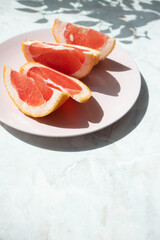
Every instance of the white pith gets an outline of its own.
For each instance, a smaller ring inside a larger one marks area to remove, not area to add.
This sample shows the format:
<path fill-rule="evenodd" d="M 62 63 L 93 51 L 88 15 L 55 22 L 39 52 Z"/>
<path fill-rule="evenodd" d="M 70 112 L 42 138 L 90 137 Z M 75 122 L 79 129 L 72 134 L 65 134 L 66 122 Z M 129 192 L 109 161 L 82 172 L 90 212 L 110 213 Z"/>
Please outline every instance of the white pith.
<path fill-rule="evenodd" d="M 55 25 L 54 30 L 55 32 L 58 33 L 59 38 L 58 41 L 60 38 L 60 42 L 66 43 L 64 42 L 66 42 L 64 36 L 64 31 L 66 27 L 66 23 L 64 22 L 62 22 L 58 19 L 56 19 L 56 27 Z M 56 36 L 58 35 L 56 33 Z"/>
<path fill-rule="evenodd" d="M 75 78 L 70 76 L 70 77 L 64 74 L 60 73 L 57 71 L 43 65 L 39 63 L 31 62 L 32 63 L 28 63 L 23 66 L 22 65 L 23 72 L 26 76 L 30 68 L 37 66 L 38 67 L 43 67 L 51 70 L 52 71 L 53 71 L 61 75 L 66 76 L 73 80 L 76 83 L 83 89 L 79 92 L 79 90 L 77 90 L 78 93 L 77 93 L 72 96 L 71 97 L 75 100 L 79 102 L 84 102 L 82 101 L 87 99 L 91 96 L 91 92 L 90 90 L 84 83 L 79 80 Z M 64 92 L 70 95 L 69 91 L 67 90 L 69 89 L 64 88 L 59 85 L 54 83 L 55 86 L 59 87 L 62 91 L 63 92 Z M 48 79 L 46 80 L 44 79 L 45 82 L 53 84 L 52 80 Z M 76 93 L 76 90 L 74 90 L 75 91 Z"/>
<path fill-rule="evenodd" d="M 104 46 L 100 49 L 99 50 L 101 53 L 99 59 L 99 60 L 103 60 L 107 55 L 108 57 L 108 55 L 113 47 L 114 47 L 115 43 L 115 39 L 111 38 L 109 38 Z"/>
<path fill-rule="evenodd" d="M 109 54 L 111 50 L 113 50 L 115 43 L 115 39 L 111 38 L 107 39 L 107 40 L 105 44 L 102 48 L 97 49 L 99 52 L 100 50 L 100 55 L 98 61 L 95 61 L 95 65 L 100 61 L 104 59 Z M 66 43 L 66 39 L 64 38 L 64 34 L 66 27 L 67 23 L 65 22 L 60 21 L 62 20 L 56 19 L 56 24 L 55 28 L 54 26 L 55 36 L 58 36 L 58 41 L 62 43 Z M 86 32 L 87 29 L 88 31 L 88 28 L 83 26 L 77 25 L 76 26 L 80 28 Z"/>
<path fill-rule="evenodd" d="M 46 49 L 63 50 L 65 49 L 70 50 L 76 49 L 83 50 L 83 52 L 87 52 L 89 54 L 93 54 L 94 56 L 98 56 L 100 55 L 99 51 L 94 49 L 82 46 L 70 44 L 62 43 L 60 43 L 46 42 L 38 40 L 27 40 L 23 42 L 25 47 L 25 45 L 29 46 L 34 43 L 38 43 L 43 44 L 44 47 L 46 47 Z M 51 45 L 48 44 L 53 44 Z M 35 55 L 38 56 L 40 55 Z"/>
<path fill-rule="evenodd" d="M 29 51 L 28 47 L 32 44 L 35 43 L 39 43 L 43 44 L 44 48 L 46 48 L 46 54 L 47 52 L 47 48 L 49 53 L 51 49 L 53 49 L 57 51 L 66 49 L 70 51 L 75 51 L 75 48 L 81 50 L 83 50 L 83 52 L 85 56 L 85 60 L 78 71 L 71 74 L 72 76 L 77 78 L 81 78 L 88 74 L 93 67 L 99 60 L 100 52 L 96 50 L 89 48 L 81 46 L 77 46 L 69 44 L 60 44 L 56 43 L 53 45 L 52 46 L 42 41 L 35 40 L 35 41 L 26 40 L 23 44 L 23 49 L 25 50 L 24 52 L 26 53 L 27 59 L 30 62 L 34 62 L 34 57 L 37 57 L 42 54 L 40 53 L 33 56 L 31 54 Z M 49 41 L 48 43 L 50 43 Z M 53 44 L 52 42 L 51 44 Z"/>
<path fill-rule="evenodd" d="M 39 106 L 33 106 L 29 105 L 25 102 L 20 99 L 18 93 L 11 83 L 11 68 L 6 67 L 6 69 L 4 77 L 5 81 L 5 85 L 10 96 L 13 101 L 17 106 L 20 110 L 29 115 L 34 116 L 38 116 L 38 117 L 46 115 L 51 112 L 58 107 L 59 102 L 61 101 L 65 94 L 55 89 L 54 90 L 52 97 L 46 102 L 46 101 L 42 104 Z M 65 96 L 66 98 L 67 100 L 67 96 Z"/>

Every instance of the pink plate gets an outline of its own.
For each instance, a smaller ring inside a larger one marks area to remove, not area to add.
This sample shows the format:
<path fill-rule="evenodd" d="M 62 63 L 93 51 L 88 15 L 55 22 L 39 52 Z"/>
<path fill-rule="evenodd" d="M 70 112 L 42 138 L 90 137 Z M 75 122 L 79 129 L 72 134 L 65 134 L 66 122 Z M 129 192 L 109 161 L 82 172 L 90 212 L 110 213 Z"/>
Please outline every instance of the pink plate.
<path fill-rule="evenodd" d="M 139 94 L 141 86 L 141 80 L 139 71 L 135 63 L 121 47 L 117 45 L 110 56 L 93 68 L 88 76 L 83 79 L 84 83 L 88 85 L 92 92 L 92 96 L 87 103 L 80 104 L 70 99 L 61 107 L 58 110 L 47 116 L 42 118 L 32 118 L 25 115 L 16 107 L 10 98 L 5 88 L 3 80 L 3 64 L 16 70 L 19 70 L 20 66 L 24 64 L 26 61 L 21 50 L 21 42 L 26 39 L 33 40 L 55 41 L 52 35 L 51 29 L 43 29 L 22 34 L 6 41 L 0 45 L 0 94 L 0 121 L 18 130 L 36 135 L 52 137 L 63 137 L 76 136 L 93 132 L 99 130 L 112 124 L 126 114 L 134 104 Z"/>

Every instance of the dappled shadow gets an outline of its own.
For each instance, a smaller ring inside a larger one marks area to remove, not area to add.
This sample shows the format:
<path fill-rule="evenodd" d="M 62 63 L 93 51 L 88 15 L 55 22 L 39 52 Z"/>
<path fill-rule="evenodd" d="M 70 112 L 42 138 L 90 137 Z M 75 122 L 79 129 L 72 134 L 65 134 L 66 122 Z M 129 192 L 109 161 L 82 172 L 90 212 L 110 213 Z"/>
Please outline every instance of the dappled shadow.
<path fill-rule="evenodd" d="M 30 13 L 38 13 L 39 11 L 41 17 L 34 22 L 40 24 L 48 22 L 50 16 L 53 20 L 53 14 L 73 14 L 84 15 L 86 19 L 80 21 L 75 18 L 74 23 L 86 26 L 95 28 L 107 34 L 107 33 L 116 38 L 120 41 L 127 44 L 132 43 L 133 39 L 138 38 L 146 38 L 150 39 L 146 30 L 138 31 L 140 27 L 144 26 L 152 21 L 160 19 L 160 2 L 155 0 L 148 0 L 148 2 L 142 0 L 138 2 L 133 0 L 115 0 L 111 1 L 103 0 L 64 0 L 59 0 L 55 1 L 49 0 L 16 0 L 20 5 L 20 7 L 16 8 L 18 11 L 22 11 Z M 89 20 L 86 20 L 87 16 Z"/>

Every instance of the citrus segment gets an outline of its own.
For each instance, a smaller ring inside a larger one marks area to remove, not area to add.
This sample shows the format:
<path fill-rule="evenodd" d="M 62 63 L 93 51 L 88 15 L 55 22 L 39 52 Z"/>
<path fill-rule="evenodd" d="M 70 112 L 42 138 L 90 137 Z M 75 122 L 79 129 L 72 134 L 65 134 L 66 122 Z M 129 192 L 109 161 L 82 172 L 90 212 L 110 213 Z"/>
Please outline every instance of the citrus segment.
<path fill-rule="evenodd" d="M 115 39 L 110 38 L 109 36 L 102 33 L 93 29 L 69 23 L 66 23 L 58 19 L 55 19 L 52 30 L 53 35 L 56 41 L 56 42 L 60 43 L 73 44 L 77 45 L 84 46 L 98 50 L 101 52 L 99 59 L 100 60 L 104 59 L 107 56 L 111 53 L 114 48 L 116 42 Z"/>
<path fill-rule="evenodd" d="M 22 50 L 24 54 L 24 55 L 28 62 L 38 62 L 46 66 L 59 71 L 68 75 L 69 75 L 73 76 L 77 78 L 81 78 L 87 75 L 91 70 L 97 61 L 98 61 L 100 53 L 99 51 L 88 48 L 66 44 L 51 43 L 49 42 L 39 41 L 33 40 L 31 41 L 27 40 L 23 42 L 22 43 Z"/>
<path fill-rule="evenodd" d="M 100 32 L 98 32 L 92 29 L 87 29 L 87 31 L 84 31 L 84 28 L 80 27 L 78 27 L 70 23 L 67 23 L 66 26 L 66 28 L 64 32 L 64 38 L 65 38 L 67 43 L 70 44 L 74 44 L 82 46 L 91 47 L 89 48 L 97 49 L 101 48 L 109 37 L 105 35 Z M 96 38 L 95 36 L 96 34 Z"/>
<path fill-rule="evenodd" d="M 91 92 L 89 88 L 83 83 L 79 80 L 73 77 L 66 75 L 55 70 L 45 66 L 39 63 L 34 62 L 30 62 L 23 65 L 20 69 L 20 73 L 22 73 L 29 77 L 44 79 L 42 80 L 45 82 L 46 86 L 56 88 L 63 92 L 67 93 L 70 96 L 77 101 L 83 103 L 81 102 L 86 102 L 91 96 Z"/>
<path fill-rule="evenodd" d="M 29 105 L 34 106 L 38 106 L 44 103 L 45 101 L 45 100 L 42 93 L 39 89 L 35 82 L 32 78 L 29 78 L 24 75 L 21 75 L 17 72 L 13 70 L 12 70 L 10 75 L 11 83 L 14 88 L 17 92 L 19 96 L 20 99 L 25 102 Z M 53 93 L 53 91 L 52 90 L 48 88 L 47 95 L 49 99 Z"/>
<path fill-rule="evenodd" d="M 4 66 L 3 76 L 6 89 L 7 89 L 8 93 L 12 100 L 19 109 L 24 113 L 31 116 L 36 117 L 42 117 L 54 111 L 64 103 L 69 97 L 68 93 L 64 93 L 53 88 L 51 88 L 45 84 L 45 81 L 41 78 L 35 80 L 33 77 L 29 77 L 16 71 L 11 69 L 11 68 Z"/>

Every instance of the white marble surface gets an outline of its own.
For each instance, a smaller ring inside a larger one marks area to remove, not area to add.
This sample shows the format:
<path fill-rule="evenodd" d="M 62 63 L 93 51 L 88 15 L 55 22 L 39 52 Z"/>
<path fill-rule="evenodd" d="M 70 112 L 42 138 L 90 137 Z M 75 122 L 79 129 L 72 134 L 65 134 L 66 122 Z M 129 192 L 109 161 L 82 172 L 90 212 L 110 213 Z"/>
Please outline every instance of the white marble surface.
<path fill-rule="evenodd" d="M 46 138 L 30 135 L 10 128 L 3 123 L 0 124 L 0 240 L 91 240 L 160 240 L 160 143 L 159 138 L 160 126 L 159 122 L 160 116 L 159 98 L 160 86 L 160 52 L 159 47 L 160 25 L 160 1 L 143 0 L 139 1 L 120 0 L 110 1 L 100 0 L 58 1 L 44 0 L 30 1 L 0 0 L 0 43 L 23 32 L 42 28 L 51 27 L 54 19 L 58 17 L 64 20 L 79 23 L 96 28 L 117 38 L 117 42 L 125 48 L 137 64 L 142 75 L 142 87 L 140 95 L 136 103 L 126 116 L 111 126 L 100 131 L 84 136 L 60 139 L 56 138 Z"/>

